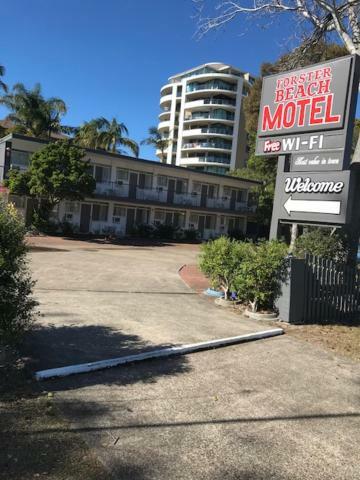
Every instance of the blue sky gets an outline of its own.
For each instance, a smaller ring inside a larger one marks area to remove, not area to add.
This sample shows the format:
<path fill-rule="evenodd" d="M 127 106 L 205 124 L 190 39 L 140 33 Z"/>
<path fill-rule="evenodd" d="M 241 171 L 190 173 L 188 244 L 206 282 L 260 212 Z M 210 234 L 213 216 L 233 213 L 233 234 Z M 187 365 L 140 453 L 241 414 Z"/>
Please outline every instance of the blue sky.
<path fill-rule="evenodd" d="M 245 34 L 239 35 L 242 30 L 240 22 L 233 23 L 223 31 L 210 34 L 199 41 L 194 38 L 196 25 L 194 4 L 189 0 L 12 0 L 10 8 L 2 9 L 0 63 L 6 67 L 5 82 L 9 85 L 21 81 L 29 88 L 36 82 L 41 82 L 45 96 L 58 96 L 65 100 L 69 109 L 63 123 L 70 125 L 77 125 L 86 120 L 100 116 L 115 117 L 126 124 L 132 138 L 139 142 L 146 137 L 148 127 L 158 122 L 160 88 L 169 76 L 203 63 L 218 61 L 232 64 L 256 75 L 262 62 L 274 60 L 293 45 L 285 40 L 291 35 L 291 23 L 284 17 L 267 29 L 259 29 L 254 22 L 245 22 Z M 140 154 L 142 158 L 155 159 L 153 148 L 142 146 Z M 0 119 L 8 112 L 0 107 Z"/>

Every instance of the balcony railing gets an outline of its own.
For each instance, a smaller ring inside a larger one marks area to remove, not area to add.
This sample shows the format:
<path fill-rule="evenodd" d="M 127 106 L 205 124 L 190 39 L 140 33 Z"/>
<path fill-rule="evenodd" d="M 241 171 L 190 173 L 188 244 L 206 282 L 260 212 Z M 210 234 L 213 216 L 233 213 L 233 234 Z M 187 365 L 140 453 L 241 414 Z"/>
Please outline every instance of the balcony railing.
<path fill-rule="evenodd" d="M 204 119 L 213 119 L 228 120 L 233 121 L 234 119 L 234 114 L 226 112 L 222 113 L 212 112 L 194 112 L 193 114 L 187 117 L 185 117 L 185 121 L 189 120 Z"/>
<path fill-rule="evenodd" d="M 189 193 L 185 192 L 181 193 L 177 193 L 160 187 L 156 188 L 150 188 L 130 187 L 128 183 L 108 182 L 96 183 L 95 195 L 99 195 L 103 197 L 107 197 L 133 200 L 146 201 L 169 205 L 188 207 L 200 207 L 212 209 L 232 210 L 239 212 L 247 212 L 254 211 L 254 207 L 249 207 L 246 202 L 232 202 L 229 197 L 215 197 L 211 198 L 196 192 Z"/>
<path fill-rule="evenodd" d="M 227 84 L 223 82 L 207 82 L 205 83 L 192 83 L 188 85 L 186 91 L 189 92 L 197 91 L 202 90 L 219 90 L 236 91 L 237 89 L 238 88 L 234 85 Z"/>
<path fill-rule="evenodd" d="M 231 150 L 232 146 L 231 143 L 227 144 L 226 143 L 214 142 L 195 142 L 197 143 L 191 142 L 193 143 L 187 143 L 182 146 L 183 149 L 200 148 L 215 148 L 222 149 Z"/>
<path fill-rule="evenodd" d="M 233 133 L 233 129 L 230 128 L 228 129 L 217 127 L 208 127 L 210 128 L 204 127 L 206 128 L 201 128 L 201 133 L 215 133 L 219 134 L 232 135 Z"/>
<path fill-rule="evenodd" d="M 236 104 L 235 100 L 229 99 L 225 99 L 209 98 L 211 99 L 206 99 L 204 100 L 204 104 L 211 104 L 222 105 L 226 105 L 235 106 Z"/>

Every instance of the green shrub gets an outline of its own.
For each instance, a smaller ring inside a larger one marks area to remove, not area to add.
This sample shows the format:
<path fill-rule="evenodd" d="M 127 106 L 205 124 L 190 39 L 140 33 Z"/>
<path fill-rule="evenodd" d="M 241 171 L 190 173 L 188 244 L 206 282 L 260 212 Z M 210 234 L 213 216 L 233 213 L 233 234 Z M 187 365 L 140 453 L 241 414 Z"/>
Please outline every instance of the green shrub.
<path fill-rule="evenodd" d="M 59 226 L 62 234 L 65 236 L 72 236 L 74 233 L 74 225 L 69 222 L 65 220 L 63 220 L 60 224 Z"/>
<path fill-rule="evenodd" d="M 221 288 L 224 292 L 225 298 L 229 298 L 229 293 L 233 283 L 234 279 L 237 275 L 242 262 L 248 254 L 248 250 L 252 249 L 253 245 L 249 243 L 236 241 L 223 236 L 215 240 L 207 242 L 201 246 L 200 262 L 199 265 L 202 272 L 209 277 L 214 288 Z"/>
<path fill-rule="evenodd" d="M 138 224 L 131 230 L 131 234 L 135 236 L 138 236 L 142 238 L 152 238 L 154 235 L 154 230 L 155 230 L 154 226 L 147 224 Z"/>
<path fill-rule="evenodd" d="M 194 241 L 198 240 L 200 235 L 199 234 L 198 230 L 194 229 L 186 229 L 182 232 L 184 233 L 184 237 L 186 241 Z"/>
<path fill-rule="evenodd" d="M 286 259 L 287 247 L 284 243 L 277 241 L 263 241 L 258 244 L 248 248 L 232 282 L 232 286 L 237 294 L 238 298 L 244 302 L 250 304 L 252 311 L 263 310 L 273 310 L 275 301 L 280 293 L 281 282 L 285 277 L 287 269 L 287 263 Z"/>
<path fill-rule="evenodd" d="M 5 342 L 17 339 L 21 334 L 31 326 L 34 319 L 34 309 L 37 304 L 32 297 L 32 291 L 34 284 L 29 275 L 26 264 L 25 226 L 23 221 L 15 209 L 11 204 L 7 205 L 0 200 L 0 341 Z"/>
<path fill-rule="evenodd" d="M 330 229 L 320 228 L 314 228 L 298 237 L 295 242 L 293 254 L 299 258 L 304 258 L 306 253 L 341 262 L 346 262 L 348 254 L 348 248 L 346 238 L 339 233 L 330 234 Z"/>
<path fill-rule="evenodd" d="M 179 229 L 179 228 L 171 224 L 158 224 L 160 225 L 156 225 L 154 233 L 155 237 L 161 239 L 165 239 L 170 240 L 174 239 L 176 233 Z"/>

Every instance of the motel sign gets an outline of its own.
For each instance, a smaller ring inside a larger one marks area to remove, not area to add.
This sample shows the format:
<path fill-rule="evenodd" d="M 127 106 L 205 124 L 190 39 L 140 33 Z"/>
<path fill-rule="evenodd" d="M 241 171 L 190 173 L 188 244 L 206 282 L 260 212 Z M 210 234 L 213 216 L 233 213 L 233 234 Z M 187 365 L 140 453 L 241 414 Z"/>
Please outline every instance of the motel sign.
<path fill-rule="evenodd" d="M 339 226 L 351 223 L 353 202 L 355 187 L 355 177 L 349 169 L 350 163 L 353 127 L 358 90 L 360 65 L 358 56 L 354 55 L 344 57 L 320 64 L 266 77 L 263 82 L 256 149 L 256 154 L 263 156 L 278 156 L 278 167 L 270 238 L 277 238 L 279 223 L 296 223 Z"/>

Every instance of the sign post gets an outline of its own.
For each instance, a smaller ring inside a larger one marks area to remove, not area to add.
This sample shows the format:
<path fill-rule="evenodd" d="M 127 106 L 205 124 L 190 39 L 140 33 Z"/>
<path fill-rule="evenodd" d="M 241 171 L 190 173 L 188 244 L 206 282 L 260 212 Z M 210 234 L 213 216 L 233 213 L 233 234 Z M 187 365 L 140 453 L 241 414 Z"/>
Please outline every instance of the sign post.
<path fill-rule="evenodd" d="M 320 225 L 346 228 L 354 223 L 355 215 L 353 206 L 356 188 L 356 172 L 350 171 L 350 164 L 353 128 L 359 83 L 360 61 L 357 55 L 340 58 L 304 68 L 265 77 L 263 83 L 256 149 L 256 155 L 269 156 L 278 155 L 279 160 L 278 165 L 270 238 L 279 238 L 279 226 L 283 223 L 295 223 L 307 225 Z"/>

